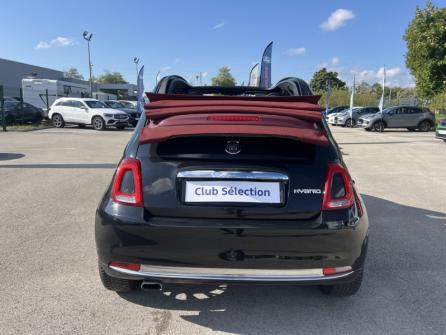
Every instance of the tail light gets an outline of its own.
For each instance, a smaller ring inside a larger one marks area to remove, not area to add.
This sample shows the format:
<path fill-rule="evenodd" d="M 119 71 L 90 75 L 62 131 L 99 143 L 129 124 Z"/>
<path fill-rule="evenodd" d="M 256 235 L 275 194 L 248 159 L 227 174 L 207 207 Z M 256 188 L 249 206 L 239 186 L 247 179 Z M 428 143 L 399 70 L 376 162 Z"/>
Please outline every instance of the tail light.
<path fill-rule="evenodd" d="M 112 200 L 117 203 L 133 206 L 143 206 L 143 204 L 141 174 L 141 169 L 139 160 L 132 158 L 127 158 L 122 161 L 117 170 L 112 189 Z"/>
<path fill-rule="evenodd" d="M 323 209 L 326 210 L 338 209 L 347 208 L 353 205 L 354 201 L 354 198 L 352 182 L 349 175 L 347 171 L 344 167 L 339 164 L 335 163 L 330 163 L 327 170 L 324 190 Z"/>

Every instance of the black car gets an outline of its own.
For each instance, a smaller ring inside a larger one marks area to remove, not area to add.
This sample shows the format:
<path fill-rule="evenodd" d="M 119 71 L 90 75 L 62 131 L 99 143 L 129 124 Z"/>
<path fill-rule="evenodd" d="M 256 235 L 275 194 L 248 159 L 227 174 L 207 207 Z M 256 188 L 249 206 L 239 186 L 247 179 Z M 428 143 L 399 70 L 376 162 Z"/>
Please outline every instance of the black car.
<path fill-rule="evenodd" d="M 127 145 L 114 176 L 97 209 L 95 231 L 100 277 L 106 289 L 123 292 L 140 288 L 144 290 L 161 289 L 164 283 L 253 283 L 318 285 L 324 293 L 339 296 L 353 295 L 361 285 L 368 241 L 368 219 L 364 205 L 317 103 L 318 97 L 313 96 L 306 82 L 296 78 L 286 78 L 272 88 L 191 86 L 182 77 L 170 76 L 159 81 L 154 93 L 148 93 L 150 105 Z"/>
<path fill-rule="evenodd" d="M 3 107 L 6 123 L 7 124 L 17 124 L 36 123 L 40 123 L 43 117 L 42 110 L 28 103 L 20 103 L 19 101 L 11 100 L 4 100 L 3 103 Z M 0 124 L 2 121 L 2 114 L 0 110 Z"/>
<path fill-rule="evenodd" d="M 125 106 L 125 105 L 118 101 L 110 100 L 106 100 L 108 101 L 103 101 L 107 106 L 111 108 L 120 110 L 124 112 L 129 116 L 129 120 L 128 123 L 134 127 L 136 127 L 140 117 L 140 113 L 134 108 L 129 108 Z"/>

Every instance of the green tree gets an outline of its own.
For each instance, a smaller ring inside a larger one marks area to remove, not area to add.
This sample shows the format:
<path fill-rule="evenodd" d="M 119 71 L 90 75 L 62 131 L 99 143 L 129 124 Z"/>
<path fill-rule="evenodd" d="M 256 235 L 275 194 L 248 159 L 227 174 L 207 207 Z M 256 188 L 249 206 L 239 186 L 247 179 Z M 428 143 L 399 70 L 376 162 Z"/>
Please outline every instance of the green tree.
<path fill-rule="evenodd" d="M 211 81 L 213 86 L 224 86 L 228 87 L 237 85 L 236 84 L 236 82 L 234 78 L 230 72 L 230 68 L 226 66 L 225 66 L 221 68 L 220 67 L 218 75 L 212 78 Z"/>
<path fill-rule="evenodd" d="M 70 78 L 82 80 L 84 79 L 83 75 L 79 73 L 79 72 L 76 68 L 72 67 L 70 67 L 65 73 L 65 77 L 68 78 Z"/>
<path fill-rule="evenodd" d="M 117 72 L 111 72 L 106 70 L 102 75 L 98 77 L 96 81 L 97 83 L 106 84 L 124 84 L 128 83 L 123 77 L 121 73 Z"/>
<path fill-rule="evenodd" d="M 434 6 L 431 1 L 428 1 L 424 9 L 417 7 L 415 17 L 410 23 L 405 33 L 404 38 L 407 44 L 406 65 L 410 70 L 416 81 L 417 92 L 423 97 L 430 97 L 445 90 L 446 88 L 446 8 L 438 8 Z"/>
<path fill-rule="evenodd" d="M 328 72 L 326 68 L 322 68 L 314 73 L 312 78 L 310 82 L 310 86 L 313 91 L 318 92 L 324 92 L 327 88 L 327 81 L 330 80 L 332 88 L 338 88 L 336 89 L 344 88 L 347 84 L 338 78 L 338 73 L 334 71 L 329 71 Z"/>

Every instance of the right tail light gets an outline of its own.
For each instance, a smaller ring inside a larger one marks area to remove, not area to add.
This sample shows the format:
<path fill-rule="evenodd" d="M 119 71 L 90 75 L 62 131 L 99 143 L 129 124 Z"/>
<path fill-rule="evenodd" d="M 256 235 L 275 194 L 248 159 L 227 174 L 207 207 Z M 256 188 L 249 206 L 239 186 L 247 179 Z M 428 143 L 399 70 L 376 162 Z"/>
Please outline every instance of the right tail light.
<path fill-rule="evenodd" d="M 143 201 L 141 175 L 141 169 L 139 160 L 132 158 L 127 158 L 122 161 L 117 170 L 112 188 L 112 200 L 117 203 L 132 206 L 136 206 L 143 207 Z"/>
<path fill-rule="evenodd" d="M 347 170 L 341 165 L 337 163 L 329 163 L 327 169 L 324 191 L 323 205 L 322 206 L 324 210 L 330 210 L 348 208 L 352 206 L 354 202 L 354 196 L 352 182 Z"/>

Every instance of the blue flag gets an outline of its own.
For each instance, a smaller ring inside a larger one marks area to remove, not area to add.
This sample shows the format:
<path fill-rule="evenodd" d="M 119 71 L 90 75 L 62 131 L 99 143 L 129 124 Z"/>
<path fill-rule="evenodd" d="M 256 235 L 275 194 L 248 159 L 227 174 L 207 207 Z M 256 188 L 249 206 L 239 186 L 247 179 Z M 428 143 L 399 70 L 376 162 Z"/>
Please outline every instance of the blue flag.
<path fill-rule="evenodd" d="M 144 66 L 142 66 L 138 74 L 137 83 L 137 96 L 138 100 L 137 105 L 137 111 L 142 114 L 144 111 L 144 103 L 145 105 L 144 94 L 145 94 L 144 89 L 143 77 L 144 71 Z"/>
<path fill-rule="evenodd" d="M 260 87 L 265 88 L 270 88 L 271 86 L 271 66 L 272 52 L 272 48 L 273 42 L 271 42 L 266 48 L 264 51 L 261 62 L 260 79 Z"/>

